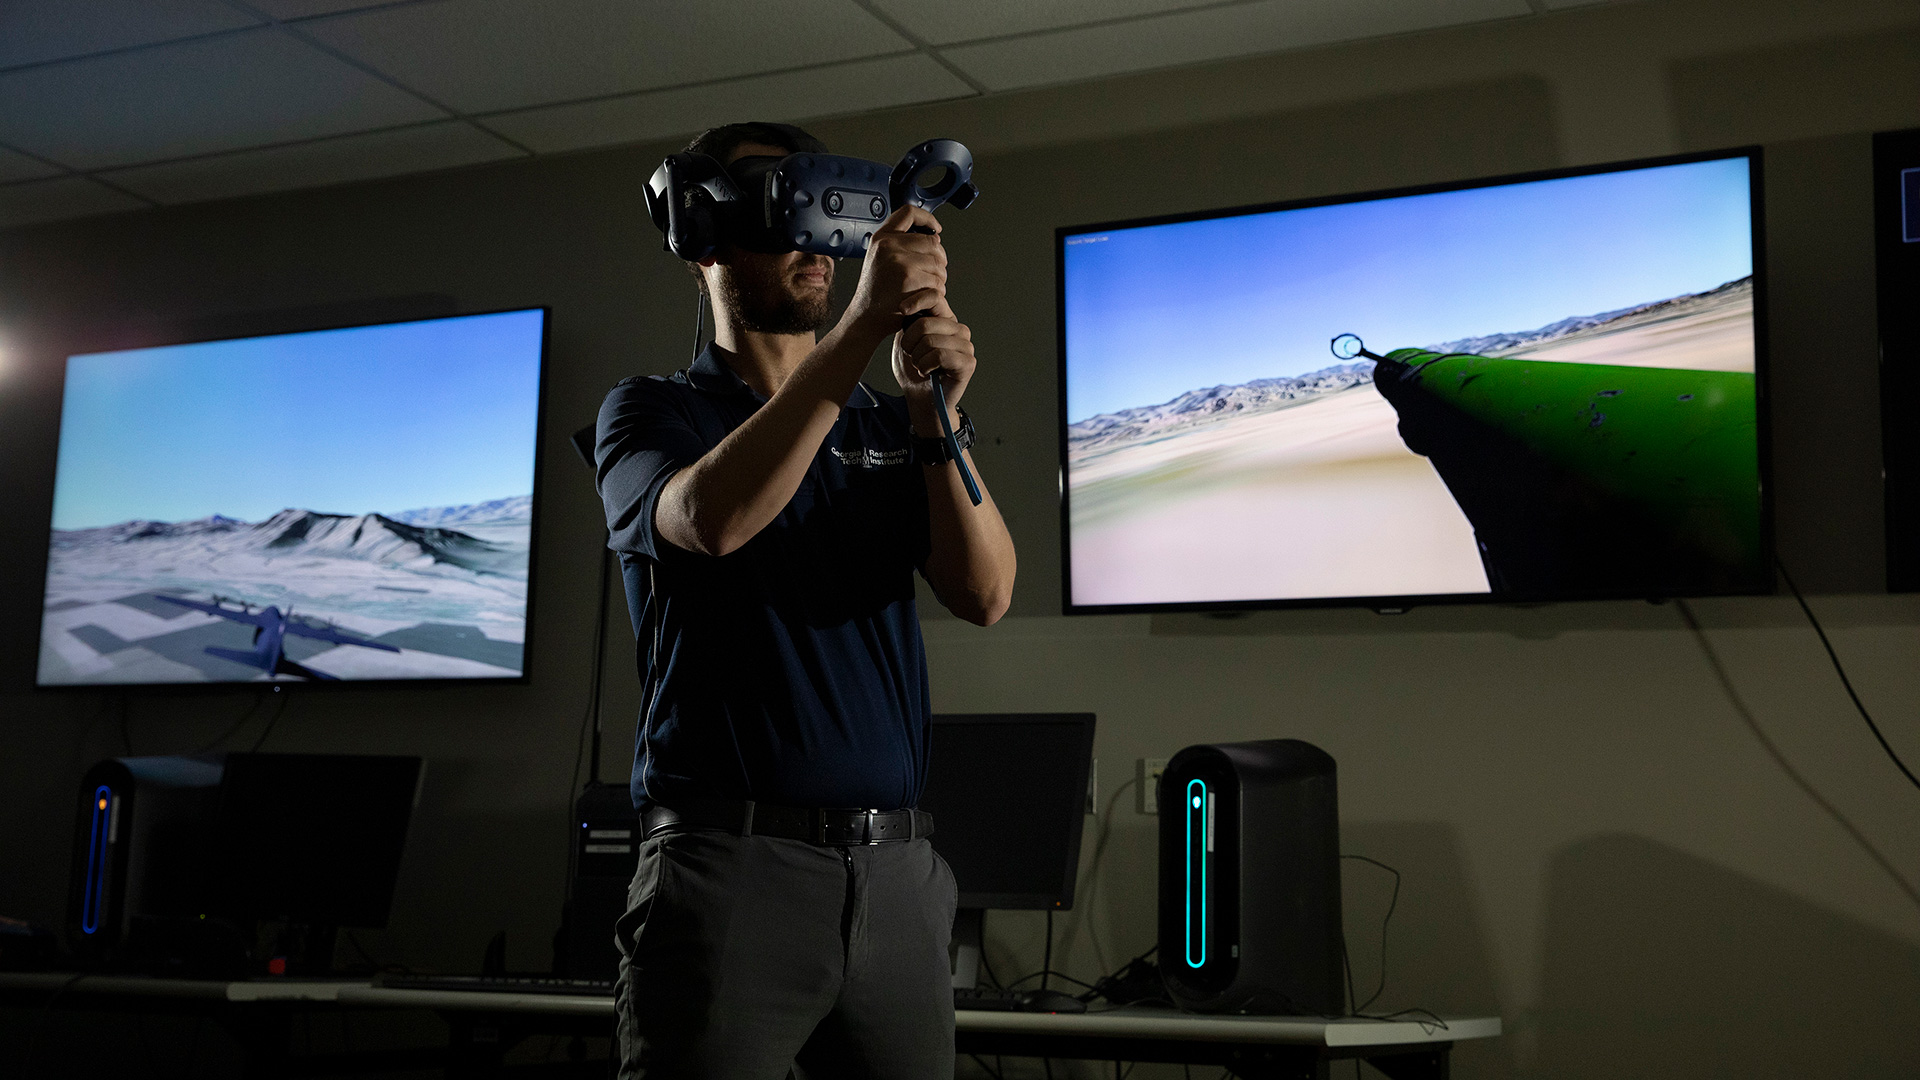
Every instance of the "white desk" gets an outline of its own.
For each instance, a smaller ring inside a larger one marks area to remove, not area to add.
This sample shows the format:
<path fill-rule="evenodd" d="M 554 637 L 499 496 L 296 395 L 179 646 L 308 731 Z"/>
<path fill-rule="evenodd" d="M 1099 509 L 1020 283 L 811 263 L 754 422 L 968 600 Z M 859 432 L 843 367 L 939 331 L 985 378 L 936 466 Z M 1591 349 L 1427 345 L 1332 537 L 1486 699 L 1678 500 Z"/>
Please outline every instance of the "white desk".
<path fill-rule="evenodd" d="M 280 978 L 229 982 L 119 974 L 85 974 L 65 972 L 0 972 L 0 990 L 24 994 L 119 996 L 142 998 L 180 998 L 234 1002 L 334 1002 L 344 990 L 369 988 L 368 979 L 323 979 Z"/>
<path fill-rule="evenodd" d="M 962 1053 L 1217 1065 L 1251 1080 L 1325 1080 L 1332 1060 L 1359 1057 L 1395 1080 L 1448 1080 L 1452 1044 L 1459 1040 L 1497 1037 L 1502 1031 L 1499 1017 L 1444 1018 L 1444 1026 L 1431 1022 L 1185 1014 L 1165 1009 L 1127 1007 L 1083 1014 L 1046 1014 L 963 1011 L 956 1013 L 956 1047 Z"/>
<path fill-rule="evenodd" d="M 1331 1060 L 1360 1057 L 1396 1080 L 1444 1080 L 1449 1075 L 1451 1046 L 1459 1040 L 1497 1037 L 1503 1029 L 1498 1017 L 1445 1018 L 1444 1026 L 1416 1021 L 1195 1015 L 1147 1007 L 1131 1007 L 1081 1014 L 1048 1014 L 961 1010 L 956 1012 L 956 1046 L 964 1054 L 1168 1062 L 1224 1066 L 1247 1078 L 1324 1078 Z M 614 1003 L 606 997 L 351 987 L 338 993 L 340 1006 L 434 1009 L 446 1016 L 458 1044 L 464 1032 L 471 1045 L 454 1049 L 454 1060 L 473 1061 L 486 1044 L 507 1044 L 519 1035 L 538 1033 L 603 1033 L 612 1020 Z"/>
<path fill-rule="evenodd" d="M 1191 1015 L 1146 1006 L 1077 1014 L 1043 1014 L 963 1010 L 956 1012 L 956 1046 L 964 1054 L 1166 1062 L 1222 1066 L 1249 1080 L 1314 1080 L 1326 1077 L 1330 1061 L 1360 1057 L 1396 1080 L 1447 1080 L 1452 1045 L 1459 1040 L 1498 1037 L 1502 1021 L 1492 1017 L 1445 1018 L 1445 1027 L 1413 1021 Z M 515 1041 L 530 1034 L 609 1034 L 615 1008 L 608 997 L 384 988 L 362 980 L 265 979 L 235 982 L 53 972 L 0 974 L 0 999 L 30 1006 L 197 1013 L 221 1019 L 246 1045 L 253 1075 L 274 1075 L 286 1062 L 285 1019 L 301 1008 L 431 1009 L 447 1019 L 453 1038 L 443 1058 L 450 1074 L 485 1074 Z"/>

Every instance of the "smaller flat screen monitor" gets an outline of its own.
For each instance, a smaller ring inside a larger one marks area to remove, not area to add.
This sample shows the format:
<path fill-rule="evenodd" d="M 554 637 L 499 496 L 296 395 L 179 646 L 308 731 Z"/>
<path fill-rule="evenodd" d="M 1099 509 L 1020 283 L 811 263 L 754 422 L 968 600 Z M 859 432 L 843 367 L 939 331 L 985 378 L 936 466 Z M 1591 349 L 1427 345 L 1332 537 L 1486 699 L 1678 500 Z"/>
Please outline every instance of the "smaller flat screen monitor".
<path fill-rule="evenodd" d="M 928 777 L 920 806 L 936 819 L 932 845 L 954 870 L 961 909 L 1071 909 L 1089 788 L 1095 718 L 1092 714 L 956 714 L 932 716 L 932 744 Z"/>
<path fill-rule="evenodd" d="M 386 928 L 410 820 L 424 772 L 422 758 L 406 756 L 235 753 L 226 756 L 221 782 L 214 871 L 224 914 L 255 920 L 287 920 L 312 926 Z"/>
<path fill-rule="evenodd" d="M 37 671 L 40 687 L 525 679 L 546 311 L 532 309 L 82 354 L 67 358 Z"/>
<path fill-rule="evenodd" d="M 1772 584 L 1765 459 L 1765 290 L 1757 150 L 1720 153 L 1058 230 L 1064 551 L 1067 613 L 1352 604 L 1391 609 L 1431 601 L 1644 598 L 1767 592 Z"/>

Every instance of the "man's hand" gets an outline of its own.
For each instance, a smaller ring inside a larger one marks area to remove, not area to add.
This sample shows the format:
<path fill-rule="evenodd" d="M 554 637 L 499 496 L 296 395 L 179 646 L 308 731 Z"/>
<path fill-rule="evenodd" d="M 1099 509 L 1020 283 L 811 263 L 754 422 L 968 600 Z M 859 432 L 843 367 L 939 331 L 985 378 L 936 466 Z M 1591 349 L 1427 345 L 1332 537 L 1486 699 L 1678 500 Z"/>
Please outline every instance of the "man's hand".
<path fill-rule="evenodd" d="M 947 257 L 938 235 L 941 226 L 928 210 L 909 205 L 896 210 L 875 232 L 864 260 L 858 286 L 842 323 L 860 327 L 875 339 L 898 331 L 905 316 L 936 308 L 944 298 L 947 279 Z M 918 227 L 931 232 L 911 232 Z"/>
<path fill-rule="evenodd" d="M 957 406 L 977 365 L 970 329 L 955 318 L 944 297 L 934 305 L 932 314 L 916 320 L 896 337 L 892 353 L 892 369 L 908 403 L 910 416 L 917 432 L 929 437 L 940 431 L 932 389 L 933 379 L 941 379 L 948 407 Z M 949 422 L 957 424 L 957 418 L 949 416 Z"/>

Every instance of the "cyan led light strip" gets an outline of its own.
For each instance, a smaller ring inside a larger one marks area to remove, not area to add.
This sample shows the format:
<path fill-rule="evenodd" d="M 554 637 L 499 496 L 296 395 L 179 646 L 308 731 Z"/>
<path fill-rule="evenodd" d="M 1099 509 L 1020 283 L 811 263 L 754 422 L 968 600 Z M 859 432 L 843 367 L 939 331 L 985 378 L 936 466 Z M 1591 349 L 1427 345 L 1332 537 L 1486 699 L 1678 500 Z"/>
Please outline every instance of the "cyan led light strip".
<path fill-rule="evenodd" d="M 1207 832 L 1207 815 L 1208 791 L 1203 781 L 1196 779 L 1187 784 L 1184 802 L 1186 847 L 1186 880 L 1185 911 L 1186 961 L 1192 969 L 1201 967 L 1206 961 L 1208 841 Z"/>
<path fill-rule="evenodd" d="M 95 790 L 91 812 L 90 842 L 83 899 L 82 931 L 90 935 L 99 930 L 103 902 L 105 870 L 110 812 L 113 796 L 109 787 L 102 785 Z"/>

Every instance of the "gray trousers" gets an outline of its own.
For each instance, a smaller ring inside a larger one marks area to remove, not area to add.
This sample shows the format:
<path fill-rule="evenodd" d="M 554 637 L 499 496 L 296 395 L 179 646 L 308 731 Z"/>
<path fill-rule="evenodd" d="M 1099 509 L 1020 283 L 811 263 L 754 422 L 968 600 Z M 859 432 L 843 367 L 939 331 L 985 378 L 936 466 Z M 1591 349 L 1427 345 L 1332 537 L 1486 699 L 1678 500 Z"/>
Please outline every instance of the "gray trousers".
<path fill-rule="evenodd" d="M 616 993 L 621 1079 L 785 1080 L 794 1065 L 811 1077 L 887 1080 L 924 1080 L 953 1076 L 953 1017 L 948 948 L 956 897 L 953 874 L 925 839 L 842 848 L 771 837 L 692 829 L 644 841 L 626 912 L 615 928 L 621 958 Z"/>

